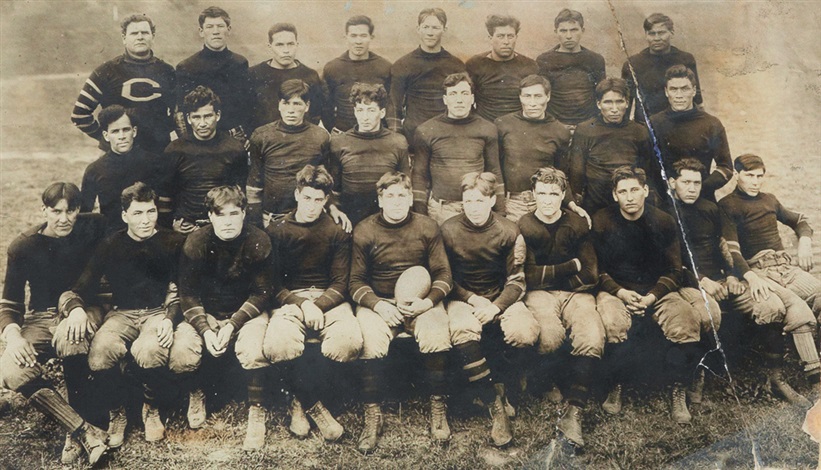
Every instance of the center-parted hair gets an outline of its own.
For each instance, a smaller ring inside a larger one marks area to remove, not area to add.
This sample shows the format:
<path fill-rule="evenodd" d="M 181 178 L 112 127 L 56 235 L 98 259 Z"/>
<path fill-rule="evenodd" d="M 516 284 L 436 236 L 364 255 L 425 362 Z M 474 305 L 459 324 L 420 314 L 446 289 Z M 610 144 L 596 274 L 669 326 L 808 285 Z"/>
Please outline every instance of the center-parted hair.
<path fill-rule="evenodd" d="M 98 115 L 97 119 L 101 130 L 107 131 L 110 125 L 124 116 L 128 116 L 132 126 L 136 126 L 134 118 L 131 112 L 122 106 L 115 104 L 103 108 Z"/>
<path fill-rule="evenodd" d="M 310 88 L 307 83 L 300 79 L 290 79 L 283 82 L 278 93 L 279 99 L 287 102 L 293 98 L 298 97 L 307 103 L 310 99 L 309 92 L 310 92 Z"/>
<path fill-rule="evenodd" d="M 697 83 L 695 75 L 693 71 L 687 67 L 681 64 L 677 64 L 670 67 L 666 70 L 665 75 L 665 86 L 671 79 L 678 78 L 687 78 L 693 86 L 693 87 L 697 87 Z"/>
<path fill-rule="evenodd" d="M 666 26 L 669 31 L 674 32 L 674 27 L 673 22 L 671 18 L 663 14 L 659 13 L 653 13 L 644 20 L 643 27 L 645 32 L 649 32 L 655 24 L 662 24 Z"/>
<path fill-rule="evenodd" d="M 376 103 L 380 109 L 386 109 L 388 102 L 388 94 L 385 88 L 382 84 L 374 84 L 357 82 L 351 87 L 350 98 L 350 102 L 355 105 L 359 103 L 367 104 L 370 103 Z"/>
<path fill-rule="evenodd" d="M 128 26 L 133 23 L 148 22 L 152 35 L 156 33 L 156 28 L 154 23 L 151 18 L 144 14 L 133 14 L 128 16 L 120 23 L 122 35 L 126 34 Z"/>
<path fill-rule="evenodd" d="M 269 28 L 268 33 L 268 41 L 271 45 L 274 35 L 280 32 L 290 32 L 294 34 L 296 40 L 298 40 L 298 35 L 296 27 L 292 23 L 280 22 L 275 24 Z"/>
<path fill-rule="evenodd" d="M 122 210 L 127 211 L 132 203 L 133 202 L 152 202 L 157 203 L 157 195 L 148 185 L 142 182 L 138 181 L 123 190 L 120 198 Z"/>
<path fill-rule="evenodd" d="M 620 181 L 631 179 L 634 179 L 638 181 L 640 185 L 645 186 L 647 179 L 646 173 L 643 169 L 628 165 L 624 165 L 614 170 L 611 178 L 612 188 L 614 192 L 617 186 Z"/>
<path fill-rule="evenodd" d="M 64 198 L 67 202 L 69 211 L 73 211 L 79 209 L 81 205 L 81 194 L 80 190 L 74 183 L 66 182 L 55 182 L 46 187 L 41 197 L 43 205 L 50 208 L 54 208 Z"/>
<path fill-rule="evenodd" d="M 536 85 L 540 85 L 544 88 L 545 92 L 549 94 L 552 88 L 550 82 L 544 77 L 540 75 L 536 74 L 526 75 L 520 82 L 519 85 L 520 90 L 524 88 Z"/>
<path fill-rule="evenodd" d="M 756 155 L 752 154 L 744 154 L 734 159 L 734 167 L 737 172 L 746 171 L 750 171 L 758 169 L 763 169 L 766 173 L 766 167 L 764 163 L 762 158 Z"/>
<path fill-rule="evenodd" d="M 553 167 L 543 167 L 538 169 L 535 174 L 531 176 L 531 189 L 535 190 L 537 183 L 552 184 L 559 186 L 560 190 L 566 193 L 568 184 L 566 176 L 564 172 Z"/>
<path fill-rule="evenodd" d="M 467 72 L 461 72 L 457 73 L 454 73 L 447 76 L 446 77 L 443 82 L 443 90 L 446 91 L 448 87 L 452 87 L 462 82 L 466 82 L 469 84 L 471 92 L 475 91 L 474 90 L 474 85 L 472 80 Z"/>
<path fill-rule="evenodd" d="M 210 104 L 212 105 L 215 112 L 221 112 L 221 100 L 211 89 L 202 85 L 200 85 L 186 95 L 183 101 L 183 113 L 188 114 L 194 112 L 199 109 Z"/>
<path fill-rule="evenodd" d="M 231 19 L 228 13 L 224 9 L 215 6 L 211 6 L 202 11 L 198 19 L 199 25 L 201 29 L 206 18 L 221 18 L 225 21 L 226 25 L 230 27 L 231 23 Z"/>
<path fill-rule="evenodd" d="M 584 21 L 583 16 L 579 11 L 572 10 L 565 8 L 559 12 L 554 21 L 554 29 L 557 29 L 560 23 L 565 22 L 574 22 L 578 23 L 580 27 L 584 28 Z"/>
<path fill-rule="evenodd" d="M 418 16 L 418 20 L 417 24 L 420 25 L 426 18 L 430 16 L 434 16 L 440 21 L 443 26 L 447 26 L 447 16 L 444 10 L 438 7 L 436 8 L 428 8 L 421 10 Z"/>
<path fill-rule="evenodd" d="M 686 170 L 696 172 L 702 175 L 705 170 L 705 166 L 698 159 L 687 157 L 689 158 L 683 158 L 677 161 L 673 165 L 673 178 L 680 178 L 682 171 Z"/>
<path fill-rule="evenodd" d="M 308 164 L 296 174 L 297 189 L 301 191 L 303 188 L 308 187 L 323 191 L 327 197 L 331 194 L 334 184 L 333 178 L 323 165 L 316 166 Z"/>
<path fill-rule="evenodd" d="M 239 186 L 235 185 L 225 185 L 213 188 L 209 190 L 205 197 L 205 205 L 209 213 L 217 213 L 222 210 L 225 206 L 233 204 L 243 210 L 247 207 L 247 199 L 245 194 Z"/>
<path fill-rule="evenodd" d="M 487 197 L 494 196 L 497 180 L 494 174 L 490 172 L 473 172 L 465 174 L 463 177 L 460 184 L 462 193 L 469 190 L 478 189 L 481 194 Z"/>
<path fill-rule="evenodd" d="M 595 96 L 597 101 L 601 101 L 605 94 L 612 91 L 621 94 L 624 98 L 624 99 L 629 101 L 630 97 L 629 88 L 627 83 L 623 78 L 609 77 L 600 81 L 595 90 Z"/>
<path fill-rule="evenodd" d="M 364 25 L 368 26 L 369 34 L 373 35 L 375 27 L 370 17 L 363 15 L 357 15 L 348 19 L 345 24 L 345 33 L 347 34 L 350 27 L 353 26 Z"/>
<path fill-rule="evenodd" d="M 412 187 L 411 178 L 404 173 L 397 171 L 389 171 L 382 175 L 376 183 L 377 194 L 381 195 L 388 187 L 398 184 L 402 185 L 407 191 L 412 192 Z"/>
<path fill-rule="evenodd" d="M 515 17 L 507 15 L 500 15 L 492 14 L 487 17 L 485 24 L 488 34 L 492 36 L 495 32 L 496 28 L 509 26 L 514 28 L 517 35 L 520 30 L 520 21 Z"/>

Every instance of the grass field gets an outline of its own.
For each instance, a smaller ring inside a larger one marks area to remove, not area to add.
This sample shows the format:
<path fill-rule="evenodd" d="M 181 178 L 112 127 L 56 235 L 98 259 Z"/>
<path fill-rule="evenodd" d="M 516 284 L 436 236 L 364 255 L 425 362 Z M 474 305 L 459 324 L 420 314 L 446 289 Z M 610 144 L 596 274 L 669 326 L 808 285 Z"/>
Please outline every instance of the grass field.
<path fill-rule="evenodd" d="M 443 447 L 432 445 L 426 434 L 427 405 L 414 393 L 409 401 L 386 406 L 387 430 L 377 453 L 363 458 L 354 446 L 361 426 L 360 408 L 348 397 L 341 406 L 340 420 L 348 432 L 340 444 L 327 445 L 316 435 L 301 441 L 288 435 L 284 407 L 275 405 L 269 419 L 269 434 L 264 451 L 246 453 L 240 450 L 247 412 L 244 405 L 233 403 L 214 413 L 202 431 L 187 431 L 183 414 L 171 412 L 168 439 L 160 444 L 145 444 L 138 426 L 132 426 L 125 447 L 104 460 L 101 467 L 137 469 L 230 468 L 672 468 L 816 468 L 819 448 L 799 429 L 804 413 L 775 400 L 763 388 L 758 356 L 729 351 L 731 377 L 708 379 L 706 394 L 710 402 L 694 410 L 694 425 L 680 427 L 669 422 L 667 393 L 647 381 L 652 371 L 637 378 L 627 391 L 624 414 L 614 418 L 600 411 L 601 391 L 583 416 L 588 447 L 578 456 L 556 439 L 555 422 L 563 408 L 539 396 L 523 395 L 515 423 L 516 439 L 511 447 L 499 451 L 489 446 L 487 415 L 455 399 L 451 408 L 452 443 Z M 821 120 L 821 46 L 817 41 L 821 12 L 812 2 L 613 2 L 625 33 L 630 54 L 642 47 L 640 19 L 659 9 L 676 19 L 676 45 L 697 55 L 707 111 L 720 118 L 727 129 L 733 156 L 748 152 L 759 153 L 769 165 L 766 191 L 774 192 L 786 206 L 804 211 L 814 228 L 815 275 L 821 272 L 821 146 L 818 131 Z M 4 252 L 17 234 L 40 219 L 39 194 L 47 183 L 60 180 L 79 182 L 86 165 L 99 155 L 94 143 L 71 126 L 68 117 L 78 90 L 93 67 L 121 51 L 114 15 L 145 10 L 158 21 L 157 53 L 173 65 L 199 47 L 194 21 L 206 2 L 140 1 L 0 2 L 0 251 Z M 234 47 L 255 63 L 265 59 L 264 34 L 272 21 L 291 20 L 300 28 L 302 61 L 316 69 L 341 52 L 341 19 L 356 13 L 369 13 L 378 25 L 373 48 L 393 61 L 412 47 L 412 28 L 416 11 L 429 4 L 446 7 L 452 23 L 444 46 L 464 59 L 486 47 L 480 24 L 491 11 L 508 11 L 524 20 L 519 50 L 533 57 L 553 43 L 550 33 L 553 15 L 566 5 L 583 11 L 588 22 L 584 44 L 606 56 L 609 74 L 617 74 L 623 60 L 611 14 L 604 1 L 577 1 L 564 3 L 455 1 L 409 2 L 225 2 L 235 21 Z M 8 400 L 9 407 L 0 406 L 0 468 L 58 468 L 62 436 L 57 426 L 26 405 L 17 395 L 0 391 L 0 402 Z M 803 392 L 809 391 L 796 371 L 789 378 Z M 787 250 L 794 250 L 795 237 L 783 229 Z M 745 330 L 726 326 L 728 335 L 745 336 Z"/>

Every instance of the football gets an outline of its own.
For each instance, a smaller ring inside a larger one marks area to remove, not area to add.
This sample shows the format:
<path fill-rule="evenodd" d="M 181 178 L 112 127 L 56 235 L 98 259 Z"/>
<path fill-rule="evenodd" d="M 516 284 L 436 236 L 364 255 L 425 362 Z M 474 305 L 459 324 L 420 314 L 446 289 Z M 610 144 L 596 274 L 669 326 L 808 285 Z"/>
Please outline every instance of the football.
<path fill-rule="evenodd" d="M 423 298 L 427 296 L 430 291 L 431 285 L 431 278 L 426 268 L 422 266 L 412 266 L 403 272 L 398 279 L 395 285 L 394 297 L 398 303 L 411 300 L 415 298 Z"/>

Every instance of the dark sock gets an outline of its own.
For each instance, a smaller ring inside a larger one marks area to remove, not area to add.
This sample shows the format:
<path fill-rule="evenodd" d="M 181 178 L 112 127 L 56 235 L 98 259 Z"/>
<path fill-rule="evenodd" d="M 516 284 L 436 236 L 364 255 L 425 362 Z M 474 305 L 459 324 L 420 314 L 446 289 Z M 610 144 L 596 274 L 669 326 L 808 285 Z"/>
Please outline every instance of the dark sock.
<path fill-rule="evenodd" d="M 247 377 L 248 401 L 249 405 L 255 405 L 262 406 L 264 402 L 264 394 L 265 368 L 255 369 L 245 370 Z"/>
<path fill-rule="evenodd" d="M 598 360 L 597 358 L 584 356 L 573 356 L 571 360 L 572 366 L 572 382 L 566 397 L 569 404 L 582 408 L 588 400 L 591 382 L 592 382 L 594 366 Z"/>
<path fill-rule="evenodd" d="M 90 370 L 88 366 L 88 359 L 86 355 L 74 355 L 62 358 L 63 370 L 67 393 L 68 402 L 81 416 L 86 417 L 90 404 L 88 383 L 90 376 Z"/>
<path fill-rule="evenodd" d="M 478 341 L 471 341 L 466 343 L 455 346 L 454 349 L 457 355 L 459 363 L 470 385 L 476 389 L 481 399 L 487 404 L 492 403 L 495 398 L 496 393 L 493 387 L 492 375 L 487 361 L 482 352 Z"/>
<path fill-rule="evenodd" d="M 386 359 L 369 359 L 361 361 L 362 391 L 362 401 L 365 403 L 382 403 L 384 396 L 384 382 L 386 363 Z"/>
<path fill-rule="evenodd" d="M 431 395 L 435 395 L 442 396 L 446 394 L 446 378 L 447 352 L 437 352 L 433 353 L 423 353 L 422 356 L 429 386 Z"/>

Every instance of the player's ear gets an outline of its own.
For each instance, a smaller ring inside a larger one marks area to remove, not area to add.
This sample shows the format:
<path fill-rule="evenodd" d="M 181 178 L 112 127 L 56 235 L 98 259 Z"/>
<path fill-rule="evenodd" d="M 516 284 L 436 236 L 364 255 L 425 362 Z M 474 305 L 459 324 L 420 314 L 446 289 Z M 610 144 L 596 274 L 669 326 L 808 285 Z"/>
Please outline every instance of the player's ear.
<path fill-rule="evenodd" d="M 297 202 L 299 201 L 299 190 L 297 187 L 294 191 L 294 197 Z"/>
<path fill-rule="evenodd" d="M 495 206 L 496 205 L 497 197 L 495 194 L 490 198 L 490 204 L 491 206 Z"/>
<path fill-rule="evenodd" d="M 218 111 L 214 114 L 216 114 L 216 121 L 219 121 L 221 117 L 221 111 Z"/>
<path fill-rule="evenodd" d="M 103 139 L 107 142 L 110 142 L 109 137 L 108 131 L 104 130 L 102 132 Z"/>
<path fill-rule="evenodd" d="M 672 192 L 673 191 L 675 190 L 675 181 L 676 181 L 674 177 L 670 177 L 669 179 L 668 177 L 668 186 Z"/>
<path fill-rule="evenodd" d="M 379 114 L 379 119 L 381 120 L 385 118 L 386 116 L 386 110 L 385 108 L 381 108 Z"/>
<path fill-rule="evenodd" d="M 649 196 L 649 186 L 646 184 L 644 184 L 643 188 L 644 196 L 647 197 Z"/>
<path fill-rule="evenodd" d="M 138 132 L 138 126 L 132 126 L 132 138 L 136 137 Z"/>
<path fill-rule="evenodd" d="M 126 216 L 126 212 L 124 209 L 121 213 L 121 218 L 123 222 L 127 224 L 128 222 Z"/>
<path fill-rule="evenodd" d="M 616 202 L 618 202 L 618 198 L 615 190 L 613 190 L 611 194 L 612 194 L 613 200 Z"/>

